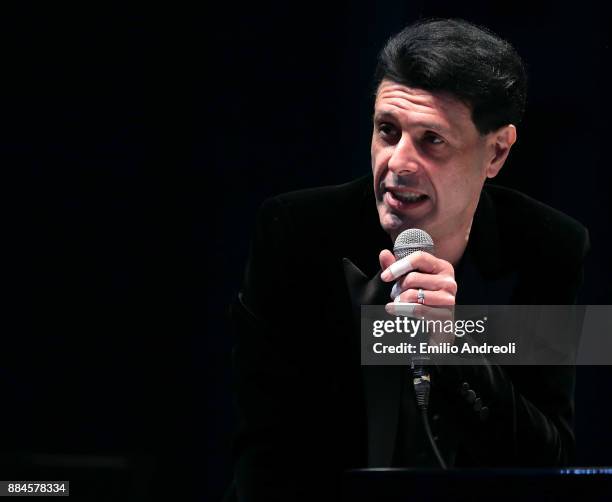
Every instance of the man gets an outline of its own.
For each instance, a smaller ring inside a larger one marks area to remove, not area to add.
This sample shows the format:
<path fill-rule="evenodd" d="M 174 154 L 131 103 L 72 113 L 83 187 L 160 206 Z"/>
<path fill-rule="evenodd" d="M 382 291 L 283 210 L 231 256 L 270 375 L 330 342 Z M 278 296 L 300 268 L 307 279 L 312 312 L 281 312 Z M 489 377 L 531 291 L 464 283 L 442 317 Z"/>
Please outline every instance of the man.
<path fill-rule="evenodd" d="M 379 57 L 371 149 L 372 175 L 341 186 L 300 191 L 269 199 L 260 210 L 244 285 L 231 313 L 237 340 L 234 356 L 240 429 L 235 442 L 237 495 L 244 500 L 318 500 L 336 497 L 341 472 L 346 468 L 437 465 L 425 439 L 410 383 L 410 369 L 402 366 L 360 367 L 358 312 L 360 304 L 384 304 L 397 297 L 403 302 L 415 302 L 420 289 L 425 306 L 464 304 L 565 304 L 574 303 L 589 242 L 586 230 L 574 220 L 515 191 L 483 184 L 501 170 L 515 141 L 525 101 L 526 78 L 521 60 L 510 45 L 487 31 L 460 20 L 436 20 L 413 24 L 389 40 Z M 568 367 L 522 368 L 489 365 L 474 367 L 441 367 L 433 370 L 429 416 L 438 446 L 448 466 L 559 465 L 570 461 L 573 450 L 573 369 Z M 431 234 L 437 251 L 412 255 L 409 273 L 394 274 L 392 245 L 399 232 L 418 227 Z"/>

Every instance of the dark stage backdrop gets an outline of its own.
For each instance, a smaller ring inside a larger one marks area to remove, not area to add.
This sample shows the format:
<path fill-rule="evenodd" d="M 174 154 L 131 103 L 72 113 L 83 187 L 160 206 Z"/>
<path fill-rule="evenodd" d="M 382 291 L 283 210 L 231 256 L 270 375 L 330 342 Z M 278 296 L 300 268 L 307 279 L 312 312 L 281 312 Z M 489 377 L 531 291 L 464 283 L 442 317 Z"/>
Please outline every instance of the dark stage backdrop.
<path fill-rule="evenodd" d="M 593 2 L 549 6 L 390 1 L 362 3 L 344 2 L 317 9 L 307 4 L 240 7 L 228 4 L 209 11 L 69 10 L 21 8 L 0 18 L 3 53 L 0 151 L 2 155 L 7 223 L 5 271 L 9 299 L 0 355 L 0 388 L 3 398 L 2 472 L 69 472 L 91 490 L 98 478 L 97 493 L 130 490 L 148 500 L 177 490 L 183 500 L 218 500 L 231 477 L 230 444 L 234 423 L 229 362 L 232 342 L 226 328 L 226 307 L 238 291 L 256 209 L 265 197 L 288 190 L 344 182 L 368 172 L 372 78 L 378 50 L 389 35 L 422 16 L 456 16 L 484 24 L 511 41 L 527 61 L 530 80 L 528 110 L 510 159 L 496 182 L 519 189 L 577 218 L 590 229 L 592 243 L 581 303 L 612 303 L 609 221 L 611 212 L 608 146 L 609 33 L 602 8 Z M 578 464 L 612 464 L 612 406 L 601 392 L 612 384 L 611 369 L 580 367 L 577 394 Z"/>

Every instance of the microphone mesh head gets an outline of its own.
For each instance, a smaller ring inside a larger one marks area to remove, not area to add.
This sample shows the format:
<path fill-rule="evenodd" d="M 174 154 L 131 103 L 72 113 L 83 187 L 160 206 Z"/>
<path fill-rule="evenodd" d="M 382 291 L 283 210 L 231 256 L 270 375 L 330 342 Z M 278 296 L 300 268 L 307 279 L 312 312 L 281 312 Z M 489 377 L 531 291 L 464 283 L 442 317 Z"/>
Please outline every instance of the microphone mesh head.
<path fill-rule="evenodd" d="M 412 229 L 408 229 L 400 233 L 395 242 L 393 251 L 396 258 L 399 259 L 418 251 L 422 251 L 433 254 L 434 250 L 434 244 L 430 235 L 421 229 L 413 228 Z"/>

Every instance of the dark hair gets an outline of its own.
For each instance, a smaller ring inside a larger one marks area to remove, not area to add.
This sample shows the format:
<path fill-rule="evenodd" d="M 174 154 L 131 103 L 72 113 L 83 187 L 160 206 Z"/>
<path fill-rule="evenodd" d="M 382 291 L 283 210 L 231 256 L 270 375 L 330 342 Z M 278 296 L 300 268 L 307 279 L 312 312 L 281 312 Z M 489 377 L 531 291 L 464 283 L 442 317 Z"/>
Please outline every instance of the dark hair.
<path fill-rule="evenodd" d="M 519 124 L 524 111 L 526 96 L 526 73 L 521 59 L 512 46 L 485 28 L 479 27 L 460 19 L 435 19 L 416 22 L 389 39 L 379 55 L 375 76 L 376 90 L 384 78 L 400 84 L 433 92 L 448 92 L 471 108 L 473 122 L 480 133 L 485 134 L 510 123 Z"/>

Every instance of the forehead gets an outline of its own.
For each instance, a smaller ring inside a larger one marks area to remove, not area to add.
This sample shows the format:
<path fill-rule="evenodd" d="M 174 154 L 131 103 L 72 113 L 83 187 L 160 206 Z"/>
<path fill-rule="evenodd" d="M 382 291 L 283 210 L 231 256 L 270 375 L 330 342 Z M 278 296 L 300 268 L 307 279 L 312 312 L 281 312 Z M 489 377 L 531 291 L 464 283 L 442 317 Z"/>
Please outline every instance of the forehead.
<path fill-rule="evenodd" d="M 427 123 L 438 128 L 461 130 L 466 127 L 475 129 L 471 116 L 471 110 L 466 104 L 449 94 L 408 87 L 388 80 L 383 80 L 377 91 L 374 112 L 375 118 L 389 116 L 408 123 Z"/>

